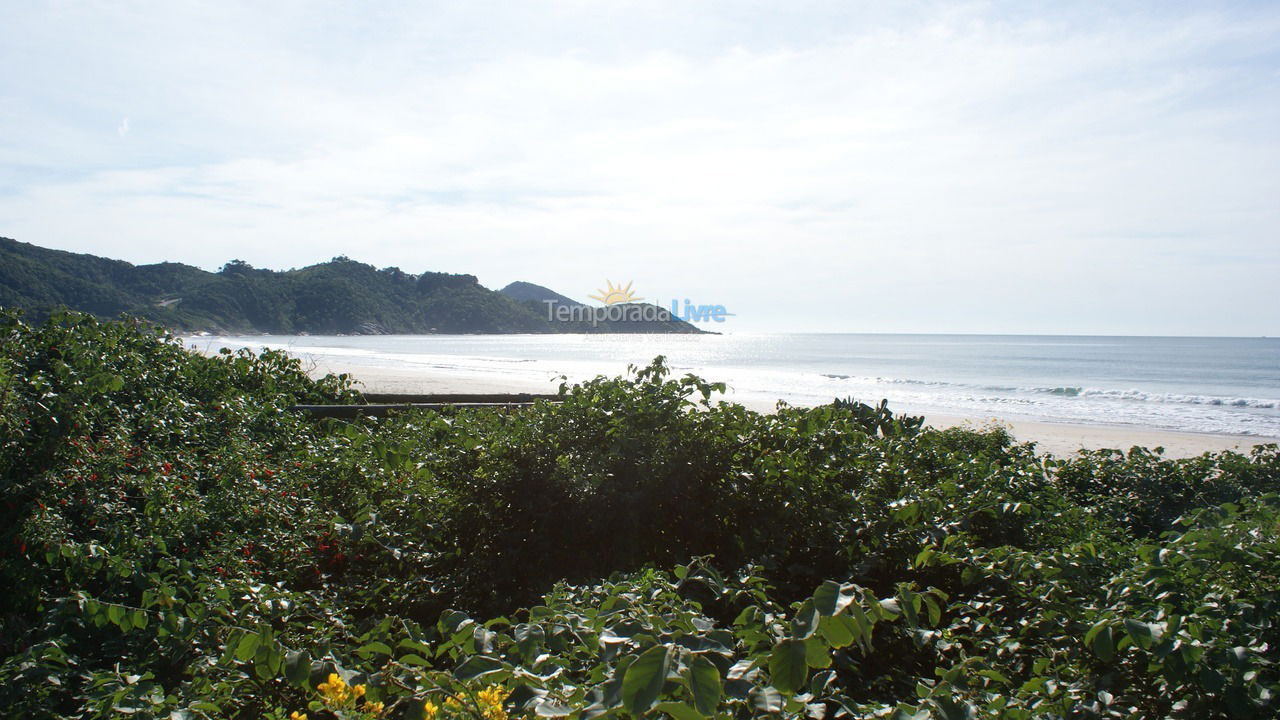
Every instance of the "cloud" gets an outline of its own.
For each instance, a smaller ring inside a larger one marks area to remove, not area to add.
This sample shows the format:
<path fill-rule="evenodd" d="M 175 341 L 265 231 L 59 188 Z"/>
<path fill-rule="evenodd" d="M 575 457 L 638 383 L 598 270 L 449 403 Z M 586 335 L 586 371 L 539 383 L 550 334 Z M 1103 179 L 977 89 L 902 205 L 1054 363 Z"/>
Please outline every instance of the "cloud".
<path fill-rule="evenodd" d="M 18 88 L 30 100 L 18 128 L 38 144 L 38 125 L 53 126 L 64 140 L 38 157 L 18 142 L 0 146 L 0 156 L 61 170 L 7 178 L 14 192 L 0 195 L 0 232 L 33 242 L 144 261 L 176 259 L 214 268 L 234 256 L 278 268 L 346 254 L 381 265 L 478 273 L 491 286 L 525 278 L 583 298 L 607 277 L 632 279 L 645 296 L 726 303 L 742 328 L 1175 332 L 1275 331 L 1280 297 L 1266 278 L 1280 263 L 1271 230 L 1280 218 L 1273 201 L 1280 189 L 1279 91 L 1273 71 L 1280 15 L 1197 14 L 1018 17 L 998 6 L 922 6 L 900 15 L 824 3 L 743 19 L 730 10 L 637 6 L 601 17 L 569 3 L 539 13 L 523 6 L 491 16 L 434 12 L 302 22 L 288 10 L 247 26 L 243 8 L 212 22 L 197 54 L 174 48 L 184 18 L 145 15 L 148 33 L 111 74 L 142 78 L 141 91 L 81 87 L 85 114 L 124 106 L 147 123 L 147 147 L 81 151 L 78 113 L 58 110 L 70 89 Z M 119 41 L 86 29 L 85 51 L 115 49 Z M 175 50 L 171 67 L 145 64 Z M 1205 254 L 1242 259 L 1206 265 Z"/>
<path fill-rule="evenodd" d="M 129 132 L 130 128 L 129 121 L 129 117 L 124 117 L 121 122 L 117 128 L 117 134 L 121 137 L 126 136 Z"/>

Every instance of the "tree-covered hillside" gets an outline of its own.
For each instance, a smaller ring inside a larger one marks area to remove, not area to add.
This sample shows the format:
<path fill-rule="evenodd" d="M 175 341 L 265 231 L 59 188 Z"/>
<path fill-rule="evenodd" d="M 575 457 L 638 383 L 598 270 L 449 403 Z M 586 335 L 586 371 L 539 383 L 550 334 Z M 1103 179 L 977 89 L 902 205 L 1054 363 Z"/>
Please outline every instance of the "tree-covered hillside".
<path fill-rule="evenodd" d="M 322 264 L 284 271 L 255 268 L 235 259 L 215 273 L 175 262 L 137 266 L 117 260 L 48 249 L 0 237 L 0 306 L 23 309 L 33 319 L 43 318 L 62 307 L 112 319 L 124 312 L 180 331 L 263 332 L 275 334 L 635 332 L 699 332 L 691 325 L 675 319 L 644 323 L 615 322 L 611 323 L 559 322 L 549 318 L 544 304 L 519 300 L 483 287 L 473 275 L 428 272 L 415 275 L 394 267 L 379 269 L 341 256 Z"/>

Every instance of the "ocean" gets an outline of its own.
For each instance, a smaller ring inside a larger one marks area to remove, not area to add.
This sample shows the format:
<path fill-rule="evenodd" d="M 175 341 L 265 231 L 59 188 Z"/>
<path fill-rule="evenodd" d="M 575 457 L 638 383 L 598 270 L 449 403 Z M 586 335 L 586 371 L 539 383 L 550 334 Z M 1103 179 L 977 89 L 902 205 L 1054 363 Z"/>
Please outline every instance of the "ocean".
<path fill-rule="evenodd" d="M 872 404 L 883 398 L 897 411 L 1056 422 L 1119 425 L 1192 432 L 1227 433 L 1280 438 L 1280 338 L 1256 338 L 858 334 L 733 334 L 727 335 L 592 335 L 264 336 L 187 338 L 189 346 L 282 349 L 318 363 L 353 367 L 369 366 L 398 370 L 425 369 L 469 378 L 518 379 L 522 385 L 545 383 L 547 392 L 554 392 L 561 374 L 572 380 L 624 373 L 629 364 L 644 365 L 660 354 L 677 374 L 691 373 L 729 385 L 728 399 L 759 404 L 781 399 L 794 405 L 814 405 L 849 396 Z"/>

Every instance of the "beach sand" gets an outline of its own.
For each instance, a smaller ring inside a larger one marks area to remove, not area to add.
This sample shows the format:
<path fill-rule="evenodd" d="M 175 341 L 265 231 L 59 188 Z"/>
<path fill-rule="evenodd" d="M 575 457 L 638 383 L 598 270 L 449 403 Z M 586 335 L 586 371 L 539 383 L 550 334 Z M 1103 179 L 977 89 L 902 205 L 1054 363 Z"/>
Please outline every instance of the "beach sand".
<path fill-rule="evenodd" d="M 1059 457 L 1073 455 L 1081 449 L 1099 449 L 1110 448 L 1126 450 L 1134 446 L 1141 446 L 1151 449 L 1162 447 L 1165 456 L 1177 458 L 1197 456 L 1205 452 L 1229 450 L 1247 453 L 1255 445 L 1280 442 L 1280 439 L 1252 436 L 1181 432 L 1129 426 L 1072 424 L 1019 419 L 1011 421 L 997 418 L 977 418 L 932 414 L 926 414 L 926 423 L 938 428 L 964 426 L 979 429 L 985 425 L 996 424 L 1005 426 L 1018 441 L 1035 442 L 1037 451 L 1051 453 Z"/>
<path fill-rule="evenodd" d="M 1280 442 L 1278 438 L 1169 431 L 1141 427 L 1060 423 L 1030 420 L 921 413 L 910 408 L 893 408 L 899 412 L 925 415 L 927 424 L 939 428 L 962 426 L 978 429 L 994 424 L 1005 426 L 1018 441 L 1035 443 L 1038 451 L 1065 457 L 1084 449 L 1114 448 L 1126 450 L 1134 446 L 1151 448 L 1162 447 L 1167 457 L 1188 457 L 1224 450 L 1247 452 L 1255 445 Z M 555 380 L 517 377 L 499 373 L 480 375 L 453 372 L 443 369 L 397 369 L 319 364 L 310 371 L 317 376 L 329 373 L 348 373 L 358 380 L 363 391 L 373 393 L 417 394 L 471 393 L 554 393 L 559 385 Z M 776 403 L 762 398 L 736 398 L 732 396 L 725 398 L 761 412 L 773 411 Z"/>

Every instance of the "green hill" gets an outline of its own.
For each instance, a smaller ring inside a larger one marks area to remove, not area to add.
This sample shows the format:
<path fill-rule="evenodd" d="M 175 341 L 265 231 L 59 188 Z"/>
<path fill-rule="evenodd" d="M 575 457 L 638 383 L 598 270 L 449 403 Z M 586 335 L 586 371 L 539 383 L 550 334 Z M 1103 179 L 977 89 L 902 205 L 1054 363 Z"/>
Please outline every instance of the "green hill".
<path fill-rule="evenodd" d="M 177 263 L 141 265 L 89 255 L 48 249 L 0 237 L 0 306 L 20 308 L 36 320 L 63 306 L 111 319 L 125 312 L 177 330 L 229 333 L 318 334 L 617 332 L 696 333 L 702 331 L 667 314 L 658 321 L 595 323 L 549 319 L 546 304 L 489 290 L 472 275 L 428 272 L 415 275 L 393 267 L 381 269 L 343 257 L 303 268 L 283 271 L 256 268 L 234 259 L 216 273 Z M 561 297 L 540 286 L 518 283 Z"/>

